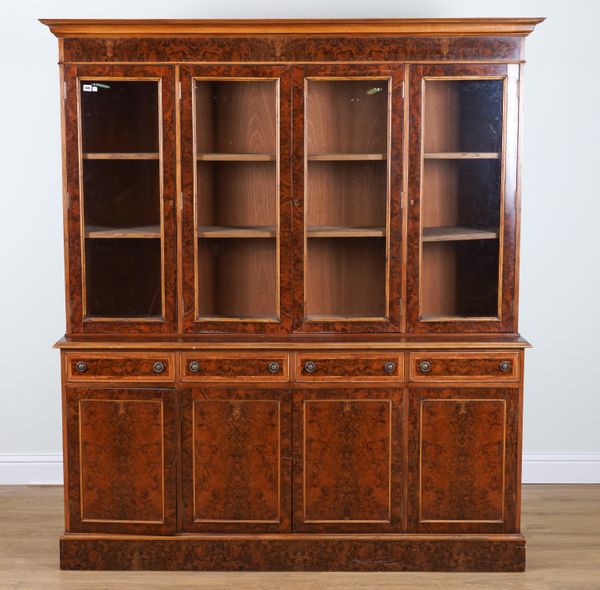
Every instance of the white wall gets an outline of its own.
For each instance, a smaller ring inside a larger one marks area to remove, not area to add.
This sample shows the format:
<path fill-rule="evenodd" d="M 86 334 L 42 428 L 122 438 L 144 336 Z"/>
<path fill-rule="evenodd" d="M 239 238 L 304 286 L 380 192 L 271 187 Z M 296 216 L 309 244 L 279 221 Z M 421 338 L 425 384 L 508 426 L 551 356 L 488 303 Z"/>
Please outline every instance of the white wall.
<path fill-rule="evenodd" d="M 234 18 L 544 16 L 549 17 L 528 40 L 525 88 L 525 130 L 520 331 L 536 346 L 527 355 L 525 423 L 526 479 L 600 479 L 600 387 L 598 377 L 600 317 L 600 251 L 599 246 L 600 192 L 597 181 L 600 138 L 600 86 L 596 69 L 598 64 L 597 25 L 600 14 L 598 2 L 584 1 L 508 0 L 484 3 L 479 0 L 368 0 L 307 0 L 283 3 L 270 0 L 204 2 L 181 0 L 162 2 L 108 0 L 95 4 L 71 0 L 4 2 L 0 6 L 3 33 L 0 37 L 2 68 L 0 164 L 1 173 L 0 260 L 2 326 L 0 350 L 0 479 L 44 481 L 58 477 L 58 455 L 61 450 L 58 353 L 50 345 L 64 333 L 63 275 L 59 121 L 59 92 L 56 41 L 36 19 L 40 17 L 101 18 Z"/>

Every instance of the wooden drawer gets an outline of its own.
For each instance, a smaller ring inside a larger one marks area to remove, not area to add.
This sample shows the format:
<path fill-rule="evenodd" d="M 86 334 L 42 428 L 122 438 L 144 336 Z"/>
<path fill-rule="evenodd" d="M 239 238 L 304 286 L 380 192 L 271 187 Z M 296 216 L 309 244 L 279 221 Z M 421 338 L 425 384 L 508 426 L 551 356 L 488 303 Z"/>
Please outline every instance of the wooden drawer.
<path fill-rule="evenodd" d="M 142 353 L 130 352 L 98 352 L 67 352 L 65 364 L 67 380 L 72 382 L 95 381 L 144 382 L 175 382 L 175 358 L 173 353 L 147 352 Z"/>
<path fill-rule="evenodd" d="M 285 382 L 289 380 L 289 358 L 287 353 L 278 352 L 268 353 L 234 353 L 216 352 L 214 353 L 183 353 L 181 365 L 181 380 L 185 382 L 222 382 L 242 380 L 242 382 Z"/>
<path fill-rule="evenodd" d="M 302 353 L 296 355 L 296 380 L 300 382 L 324 382 L 347 381 L 355 382 L 368 381 L 396 381 L 404 379 L 404 369 L 403 354 L 396 352 L 391 353 L 347 353 L 343 354 L 331 353 Z"/>
<path fill-rule="evenodd" d="M 485 381 L 518 381 L 520 376 L 520 361 L 518 352 L 510 351 L 508 352 L 458 352 L 454 353 L 428 352 L 417 352 L 409 354 L 409 380 L 419 382 L 441 382 L 470 380 Z"/>

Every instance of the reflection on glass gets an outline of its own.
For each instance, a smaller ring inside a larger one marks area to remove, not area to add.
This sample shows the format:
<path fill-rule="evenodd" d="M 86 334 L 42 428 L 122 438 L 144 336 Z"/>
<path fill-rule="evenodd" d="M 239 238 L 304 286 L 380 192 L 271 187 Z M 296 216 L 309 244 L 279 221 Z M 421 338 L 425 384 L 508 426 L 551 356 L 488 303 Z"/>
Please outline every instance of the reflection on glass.
<path fill-rule="evenodd" d="M 84 266 L 87 317 L 124 319 L 129 318 L 160 319 L 162 315 L 161 211 L 160 160 L 159 140 L 160 136 L 159 85 L 157 81 L 129 81 L 101 79 L 80 81 L 83 209 L 85 249 Z"/>
<path fill-rule="evenodd" d="M 503 79 L 471 79 L 459 80 L 429 79 L 425 81 L 423 153 L 421 215 L 422 237 L 421 284 L 421 315 L 427 319 L 446 317 L 496 317 L 498 313 L 501 216 L 503 109 Z"/>

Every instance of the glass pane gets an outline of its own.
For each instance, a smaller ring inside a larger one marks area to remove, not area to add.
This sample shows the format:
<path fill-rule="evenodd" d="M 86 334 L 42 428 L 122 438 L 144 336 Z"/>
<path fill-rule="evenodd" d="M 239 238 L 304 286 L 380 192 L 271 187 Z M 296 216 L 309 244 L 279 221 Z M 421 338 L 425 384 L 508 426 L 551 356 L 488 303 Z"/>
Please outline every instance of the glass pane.
<path fill-rule="evenodd" d="M 381 318 L 387 315 L 385 294 L 387 241 L 389 145 L 389 79 L 368 79 L 344 80 L 308 80 L 306 95 L 306 137 L 305 220 L 307 244 L 307 256 L 305 280 L 305 313 L 308 319 Z"/>
<path fill-rule="evenodd" d="M 159 152 L 158 83 L 153 81 L 125 81 L 99 80 L 97 81 L 81 81 L 81 104 L 83 152 Z"/>
<path fill-rule="evenodd" d="M 81 81 L 82 189 L 85 249 L 84 271 L 86 279 L 86 316 L 103 318 L 158 318 L 162 315 L 161 263 L 161 196 L 159 138 L 159 85 L 157 81 L 117 81 L 100 79 Z"/>
<path fill-rule="evenodd" d="M 433 80 L 425 81 L 424 115 L 424 153 L 422 184 L 421 217 L 422 235 L 421 315 L 428 319 L 443 317 L 498 317 L 501 210 L 503 80 Z"/>
<path fill-rule="evenodd" d="M 86 244 L 86 273 L 87 315 L 95 317 L 136 318 L 158 318 L 161 314 L 161 255 L 160 240 L 152 239 L 87 239 Z"/>
<path fill-rule="evenodd" d="M 198 251 L 197 314 L 199 318 L 222 319 L 277 320 L 278 315 L 278 217 L 279 213 L 278 164 L 278 84 L 276 80 L 196 80 L 194 88 L 195 115 L 196 183 L 195 204 Z"/>

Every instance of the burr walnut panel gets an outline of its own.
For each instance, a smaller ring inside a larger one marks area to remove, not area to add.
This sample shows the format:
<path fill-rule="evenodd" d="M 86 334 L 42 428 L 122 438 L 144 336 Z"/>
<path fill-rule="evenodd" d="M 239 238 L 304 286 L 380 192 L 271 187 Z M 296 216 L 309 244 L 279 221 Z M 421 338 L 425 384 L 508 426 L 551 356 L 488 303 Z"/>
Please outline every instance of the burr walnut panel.
<path fill-rule="evenodd" d="M 401 390 L 351 390 L 343 391 L 321 390 L 294 391 L 294 530 L 309 532 L 343 532 L 392 531 L 400 529 L 401 493 L 401 411 L 403 394 Z"/>
<path fill-rule="evenodd" d="M 409 531 L 439 533 L 485 533 L 516 532 L 515 509 L 517 494 L 515 474 L 517 467 L 518 446 L 517 439 L 517 409 L 518 389 L 415 389 L 410 391 L 409 414 L 409 490 L 408 511 Z"/>
<path fill-rule="evenodd" d="M 289 359 L 286 353 L 275 352 L 271 354 L 249 353 L 186 353 L 182 355 L 182 381 L 223 381 L 235 382 L 242 378 L 245 382 L 256 381 L 276 381 L 280 382 L 289 380 Z"/>
<path fill-rule="evenodd" d="M 87 351 L 83 353 L 77 352 L 65 353 L 66 363 L 66 377 L 68 381 L 76 382 L 85 381 L 154 382 L 175 382 L 175 357 L 173 353 L 151 352 L 138 352 L 118 353 L 109 351 L 96 353 Z"/>
<path fill-rule="evenodd" d="M 475 381 L 518 381 L 520 376 L 520 356 L 518 352 L 506 351 L 508 352 L 464 352 L 448 353 L 422 352 L 410 353 L 409 360 L 409 380 L 414 381 Z"/>
<path fill-rule="evenodd" d="M 67 388 L 67 459 L 69 467 L 67 485 L 69 492 L 68 505 L 70 532 L 90 532 L 160 534 L 175 533 L 175 437 L 174 426 L 175 392 L 166 390 L 83 389 Z"/>
<path fill-rule="evenodd" d="M 392 352 L 387 354 L 357 353 L 353 354 L 329 353 L 300 353 L 296 355 L 296 380 L 302 382 L 353 381 L 398 381 L 404 378 L 404 360 L 403 355 L 397 352 Z"/>
<path fill-rule="evenodd" d="M 282 532 L 290 529 L 290 462 L 291 444 L 289 391 L 202 390 L 186 389 L 182 393 L 183 404 L 182 473 L 184 494 L 183 507 L 183 530 L 187 532 L 213 531 Z"/>

